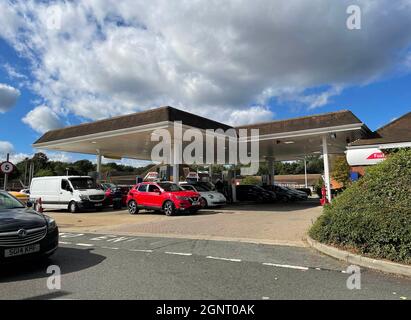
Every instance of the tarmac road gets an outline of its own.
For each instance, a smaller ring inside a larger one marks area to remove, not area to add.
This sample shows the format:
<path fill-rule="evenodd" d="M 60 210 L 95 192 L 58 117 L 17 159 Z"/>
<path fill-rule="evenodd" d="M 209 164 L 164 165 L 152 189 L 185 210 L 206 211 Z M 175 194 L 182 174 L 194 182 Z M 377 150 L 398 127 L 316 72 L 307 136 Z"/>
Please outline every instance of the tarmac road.
<path fill-rule="evenodd" d="M 351 274 L 345 273 L 349 265 L 320 254 L 309 248 L 219 241 L 142 237 L 72 233 L 61 233 L 60 248 L 50 259 L 36 262 L 28 262 L 23 266 L 0 267 L 0 299 L 258 299 L 389 299 L 402 300 L 411 299 L 411 279 L 397 277 L 363 269 L 361 271 L 361 289 L 347 289 L 347 280 Z M 49 265 L 58 265 L 62 273 L 60 290 L 51 290 L 46 287 L 49 274 L 45 271 Z"/>

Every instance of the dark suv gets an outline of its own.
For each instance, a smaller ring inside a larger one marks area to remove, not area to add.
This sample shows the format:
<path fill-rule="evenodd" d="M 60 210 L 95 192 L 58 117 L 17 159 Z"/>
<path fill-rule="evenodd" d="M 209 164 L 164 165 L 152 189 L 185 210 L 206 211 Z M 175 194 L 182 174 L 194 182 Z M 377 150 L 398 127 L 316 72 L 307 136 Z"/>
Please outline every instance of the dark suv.
<path fill-rule="evenodd" d="M 128 210 L 130 214 L 137 214 L 141 208 L 162 211 L 168 216 L 174 215 L 177 211 L 188 211 L 192 213 L 196 212 L 201 208 L 200 201 L 200 194 L 196 192 L 184 190 L 177 184 L 170 182 L 144 182 L 137 185 L 130 190 L 127 199 Z"/>
<path fill-rule="evenodd" d="M 276 201 L 276 194 L 268 190 L 266 190 L 259 186 L 253 185 L 238 185 L 237 187 L 236 185 L 236 190 L 237 200 L 240 201 L 247 201 L 268 202 L 272 202 Z"/>

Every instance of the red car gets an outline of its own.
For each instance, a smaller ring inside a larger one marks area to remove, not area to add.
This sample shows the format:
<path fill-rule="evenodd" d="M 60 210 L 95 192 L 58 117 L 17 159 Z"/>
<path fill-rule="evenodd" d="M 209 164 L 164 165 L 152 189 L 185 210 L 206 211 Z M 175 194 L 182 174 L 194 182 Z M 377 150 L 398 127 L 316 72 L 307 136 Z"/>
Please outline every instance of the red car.
<path fill-rule="evenodd" d="M 158 210 L 163 212 L 168 216 L 173 215 L 179 211 L 188 211 L 195 214 L 201 207 L 199 200 L 200 198 L 200 194 L 193 191 L 187 191 L 183 189 L 177 184 L 169 182 L 143 182 L 133 187 L 128 194 L 127 201 L 128 210 L 130 214 L 137 214 L 140 209 L 145 209 Z"/>

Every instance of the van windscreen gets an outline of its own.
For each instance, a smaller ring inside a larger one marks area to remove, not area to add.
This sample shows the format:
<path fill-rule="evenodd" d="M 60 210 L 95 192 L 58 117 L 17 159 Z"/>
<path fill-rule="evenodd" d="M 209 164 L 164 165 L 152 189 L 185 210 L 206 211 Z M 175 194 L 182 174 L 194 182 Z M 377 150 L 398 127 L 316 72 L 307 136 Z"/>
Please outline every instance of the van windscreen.
<path fill-rule="evenodd" d="M 89 178 L 69 178 L 70 181 L 74 189 L 78 190 L 81 189 L 98 189 L 98 187 L 96 183 L 93 179 Z"/>

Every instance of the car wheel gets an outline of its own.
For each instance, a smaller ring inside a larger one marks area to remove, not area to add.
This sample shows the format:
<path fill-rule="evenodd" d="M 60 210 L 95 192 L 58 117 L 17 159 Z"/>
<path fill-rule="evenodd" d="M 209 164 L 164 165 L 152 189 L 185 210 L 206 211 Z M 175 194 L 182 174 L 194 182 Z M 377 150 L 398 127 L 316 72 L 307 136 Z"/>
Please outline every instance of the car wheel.
<path fill-rule="evenodd" d="M 132 200 L 130 202 L 129 200 L 128 206 L 128 210 L 130 214 L 135 215 L 133 214 L 138 214 L 139 211 L 136 201 Z"/>
<path fill-rule="evenodd" d="M 207 200 L 203 198 L 199 198 L 201 199 L 199 201 L 202 208 L 206 208 L 208 205 Z"/>
<path fill-rule="evenodd" d="M 173 202 L 171 201 L 166 201 L 163 206 L 163 210 L 164 212 L 167 216 L 171 216 L 175 214 L 175 207 Z"/>
<path fill-rule="evenodd" d="M 77 205 L 75 201 L 71 201 L 69 204 L 68 209 L 70 213 L 75 213 L 79 210 L 78 209 Z"/>

